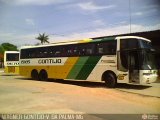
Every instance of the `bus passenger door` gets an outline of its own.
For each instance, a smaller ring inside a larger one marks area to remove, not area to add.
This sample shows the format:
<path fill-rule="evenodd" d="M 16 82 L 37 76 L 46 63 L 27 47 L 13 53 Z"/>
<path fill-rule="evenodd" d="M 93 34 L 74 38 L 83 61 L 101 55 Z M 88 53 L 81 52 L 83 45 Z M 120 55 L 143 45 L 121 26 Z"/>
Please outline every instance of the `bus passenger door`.
<path fill-rule="evenodd" d="M 117 71 L 118 69 L 117 74 L 117 79 L 119 83 L 129 83 L 129 77 L 128 62 L 128 51 L 118 51 L 117 54 Z"/>
<path fill-rule="evenodd" d="M 127 76 L 126 74 L 126 79 L 129 79 L 125 81 L 127 82 L 125 83 L 140 83 L 139 76 L 140 75 L 139 70 L 139 62 L 140 64 L 139 56 L 138 47 L 139 49 L 138 39 L 133 38 L 130 38 L 126 39 L 120 39 L 119 44 L 120 45 L 118 51 L 119 49 L 117 56 L 118 54 L 118 70 L 119 74 L 121 72 L 126 72 Z"/>
<path fill-rule="evenodd" d="M 123 51 L 119 51 L 117 54 L 118 56 L 118 79 L 121 80 L 123 82 L 120 78 L 122 77 L 119 77 L 120 76 L 124 76 L 125 79 L 124 80 L 125 83 L 137 83 L 141 82 L 139 80 L 139 56 L 137 51 L 131 51 L 125 50 Z"/>
<path fill-rule="evenodd" d="M 139 74 L 139 56 L 137 51 L 129 51 L 128 58 L 128 63 L 129 77 L 129 83 L 140 83 L 139 76 L 140 72 Z"/>

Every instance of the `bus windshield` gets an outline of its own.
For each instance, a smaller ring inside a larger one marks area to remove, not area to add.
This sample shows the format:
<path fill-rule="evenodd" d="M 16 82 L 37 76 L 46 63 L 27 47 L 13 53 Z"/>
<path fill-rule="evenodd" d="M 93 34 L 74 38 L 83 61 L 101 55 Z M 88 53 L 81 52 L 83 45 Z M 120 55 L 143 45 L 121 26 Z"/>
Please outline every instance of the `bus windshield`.
<path fill-rule="evenodd" d="M 141 48 L 149 49 L 153 49 L 153 48 L 150 41 L 145 41 L 140 39 L 139 41 L 140 47 Z"/>
<path fill-rule="evenodd" d="M 141 64 L 140 68 L 144 70 L 152 70 L 150 69 L 154 70 L 152 69 L 157 69 L 157 67 L 155 57 L 155 53 L 152 51 L 148 49 L 145 50 L 145 49 L 141 51 L 140 54 L 140 58 Z"/>
<path fill-rule="evenodd" d="M 6 61 L 19 61 L 19 53 L 7 53 L 6 57 Z"/>

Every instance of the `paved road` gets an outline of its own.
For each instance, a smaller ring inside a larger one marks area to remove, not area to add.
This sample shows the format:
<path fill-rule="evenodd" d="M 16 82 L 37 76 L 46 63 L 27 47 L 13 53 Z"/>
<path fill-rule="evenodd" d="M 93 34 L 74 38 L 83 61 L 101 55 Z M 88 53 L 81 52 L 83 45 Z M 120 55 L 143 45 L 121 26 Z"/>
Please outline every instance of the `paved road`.
<path fill-rule="evenodd" d="M 122 84 L 116 89 L 112 89 L 106 88 L 104 84 L 102 83 L 89 82 L 77 81 L 51 80 L 47 81 L 36 81 L 30 80 L 21 76 L 15 75 L 8 75 L 0 72 L 0 113 L 74 113 L 107 114 L 143 114 L 145 113 L 156 114 L 160 113 L 160 98 L 145 96 L 137 94 L 129 93 L 120 90 L 127 89 L 136 91 L 150 91 L 150 89 L 153 89 L 157 87 L 133 86 Z M 160 90 L 159 85 L 156 90 Z"/>
<path fill-rule="evenodd" d="M 134 93 L 137 94 L 147 96 L 157 97 L 160 98 L 160 83 L 159 82 L 157 83 L 153 83 L 145 85 L 133 85 L 119 84 L 117 88 L 119 90 L 126 92 Z"/>

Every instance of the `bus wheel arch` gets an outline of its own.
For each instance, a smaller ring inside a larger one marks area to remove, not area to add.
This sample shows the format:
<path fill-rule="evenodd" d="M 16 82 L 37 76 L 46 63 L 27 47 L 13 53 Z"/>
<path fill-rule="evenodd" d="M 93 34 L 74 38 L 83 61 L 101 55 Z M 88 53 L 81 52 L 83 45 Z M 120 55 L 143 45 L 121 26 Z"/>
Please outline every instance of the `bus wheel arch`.
<path fill-rule="evenodd" d="M 110 88 L 114 88 L 115 87 L 117 83 L 117 79 L 116 75 L 113 71 L 107 70 L 109 71 L 105 71 L 102 75 L 102 81 L 105 81 L 106 86 Z"/>
<path fill-rule="evenodd" d="M 34 68 L 31 72 L 31 78 L 34 80 L 38 80 L 39 79 L 39 75 L 37 70 L 35 69 Z"/>
<path fill-rule="evenodd" d="M 43 70 L 40 70 L 39 75 L 39 80 L 42 81 L 46 81 L 48 78 L 48 74 L 46 70 L 45 69 L 41 69 Z"/>

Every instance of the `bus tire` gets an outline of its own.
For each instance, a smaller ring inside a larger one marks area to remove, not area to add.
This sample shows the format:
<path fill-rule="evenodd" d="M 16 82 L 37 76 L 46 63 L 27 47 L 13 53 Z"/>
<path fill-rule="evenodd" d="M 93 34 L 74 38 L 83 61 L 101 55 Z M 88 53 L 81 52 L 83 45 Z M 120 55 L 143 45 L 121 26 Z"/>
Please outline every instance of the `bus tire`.
<path fill-rule="evenodd" d="M 113 73 L 110 72 L 106 73 L 103 77 L 103 81 L 105 81 L 106 86 L 109 88 L 114 88 L 116 86 L 117 82 L 117 81 L 116 77 Z"/>
<path fill-rule="evenodd" d="M 38 80 L 39 79 L 38 75 L 38 71 L 35 69 L 33 69 L 31 73 L 31 78 L 34 80 Z"/>
<path fill-rule="evenodd" d="M 41 70 L 39 74 L 39 80 L 42 81 L 46 81 L 48 79 L 48 75 L 46 71 L 47 70 Z"/>

